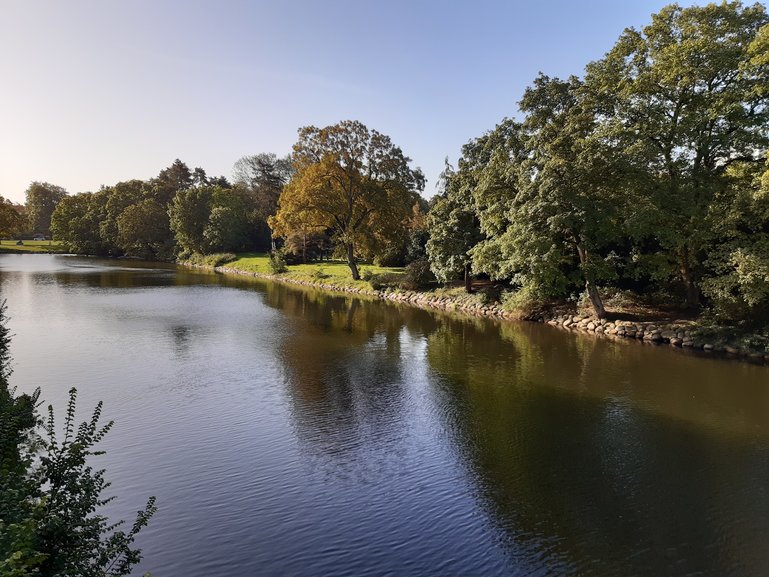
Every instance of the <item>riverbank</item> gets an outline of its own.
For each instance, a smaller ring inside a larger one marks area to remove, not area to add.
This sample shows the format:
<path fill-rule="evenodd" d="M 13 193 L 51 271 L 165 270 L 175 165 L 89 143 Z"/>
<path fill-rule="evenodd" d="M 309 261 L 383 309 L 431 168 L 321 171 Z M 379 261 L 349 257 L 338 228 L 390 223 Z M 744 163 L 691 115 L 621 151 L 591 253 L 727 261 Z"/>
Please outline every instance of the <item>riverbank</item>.
<path fill-rule="evenodd" d="M 0 240 L 0 254 L 18 254 L 35 253 L 58 254 L 66 252 L 60 244 L 54 241 L 22 241 L 24 244 L 17 244 L 17 240 Z"/>
<path fill-rule="evenodd" d="M 557 308 L 524 314 L 504 308 L 501 303 L 492 301 L 482 292 L 468 294 L 460 288 L 449 289 L 441 288 L 424 291 L 393 288 L 374 289 L 369 282 L 333 276 L 327 273 L 331 265 L 303 265 L 307 270 L 298 267 L 285 273 L 274 274 L 259 268 L 265 265 L 259 261 L 251 261 L 248 266 L 242 268 L 233 263 L 216 266 L 185 262 L 179 264 L 196 268 L 203 268 L 224 274 L 247 276 L 295 285 L 376 298 L 426 309 L 438 310 L 505 320 L 521 320 L 544 323 L 562 330 L 582 332 L 602 338 L 621 339 L 652 345 L 665 345 L 683 350 L 700 351 L 706 354 L 749 360 L 753 362 L 769 363 L 769 350 L 762 335 L 739 334 L 727 328 L 715 328 L 696 319 L 655 317 L 644 318 L 636 312 L 631 319 L 625 311 L 610 311 L 609 319 L 599 319 L 582 311 Z"/>

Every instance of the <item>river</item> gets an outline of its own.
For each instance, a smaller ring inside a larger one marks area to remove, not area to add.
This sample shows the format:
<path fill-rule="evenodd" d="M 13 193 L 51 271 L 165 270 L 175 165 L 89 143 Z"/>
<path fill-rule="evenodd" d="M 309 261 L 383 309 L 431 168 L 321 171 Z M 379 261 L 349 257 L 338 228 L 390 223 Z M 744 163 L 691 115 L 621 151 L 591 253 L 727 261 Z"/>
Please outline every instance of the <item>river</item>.
<path fill-rule="evenodd" d="M 392 304 L 157 264 L 49 255 L 0 255 L 0 292 L 7 301 L 13 338 L 14 382 L 22 391 L 39 387 L 61 416 L 69 387 L 78 386 L 80 415 L 85 418 L 99 399 L 116 426 L 103 442 L 108 454 L 98 458 L 118 498 L 105 509 L 114 518 L 131 518 L 150 494 L 157 496 L 159 511 L 138 540 L 146 556 L 135 574 L 150 570 L 155 577 L 605 575 L 766 575 L 769 567 L 769 367 L 686 354 L 671 349 L 565 332 L 545 325 L 455 317 Z"/>

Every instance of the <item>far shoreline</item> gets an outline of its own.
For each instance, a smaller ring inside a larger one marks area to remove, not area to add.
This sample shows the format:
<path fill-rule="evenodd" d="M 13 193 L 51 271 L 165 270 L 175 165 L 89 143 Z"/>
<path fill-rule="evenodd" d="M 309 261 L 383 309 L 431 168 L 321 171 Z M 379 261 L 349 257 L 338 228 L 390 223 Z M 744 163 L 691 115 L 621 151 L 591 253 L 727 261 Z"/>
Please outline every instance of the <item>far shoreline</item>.
<path fill-rule="evenodd" d="M 374 289 L 363 286 L 360 280 L 356 285 L 340 284 L 331 281 L 292 277 L 290 273 L 274 274 L 234 267 L 227 264 L 215 266 L 178 260 L 177 265 L 207 270 L 226 275 L 245 276 L 292 285 L 312 288 L 329 292 L 369 297 L 423 309 L 444 312 L 454 312 L 467 316 L 483 317 L 503 321 L 524 321 L 546 324 L 560 329 L 612 340 L 631 341 L 659 346 L 666 345 L 683 351 L 698 352 L 705 358 L 720 358 L 730 360 L 738 360 L 759 364 L 769 364 L 769 353 L 738 346 L 733 340 L 734 333 L 726 328 L 718 335 L 707 335 L 706 328 L 695 319 L 662 319 L 650 318 L 634 320 L 623 320 L 610 318 L 624 316 L 622 312 L 609 313 L 609 319 L 599 319 L 592 315 L 558 306 L 526 315 L 504 309 L 500 303 L 482 303 L 477 293 L 454 294 L 432 290 Z"/>

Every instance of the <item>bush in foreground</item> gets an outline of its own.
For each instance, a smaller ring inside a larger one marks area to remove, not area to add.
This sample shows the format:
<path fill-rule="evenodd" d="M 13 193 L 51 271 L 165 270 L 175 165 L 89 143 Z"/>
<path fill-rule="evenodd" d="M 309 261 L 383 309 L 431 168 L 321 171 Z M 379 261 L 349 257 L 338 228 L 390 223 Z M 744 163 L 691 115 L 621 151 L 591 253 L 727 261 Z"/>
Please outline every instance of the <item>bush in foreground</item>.
<path fill-rule="evenodd" d="M 5 321 L 5 303 L 0 303 L 0 575 L 7 577 L 97 577 L 129 575 L 133 566 L 141 559 L 141 551 L 134 547 L 135 538 L 156 511 L 155 498 L 151 497 L 137 515 L 129 531 L 120 530 L 124 522 L 111 523 L 98 509 L 114 498 L 102 496 L 109 484 L 104 477 L 105 470 L 94 470 L 89 463 L 90 458 L 104 453 L 94 448 L 112 428 L 113 422 L 101 423 L 102 403 L 98 404 L 90 420 L 76 424 L 76 389 L 71 389 L 61 439 L 56 432 L 53 407 L 49 406 L 47 419 L 41 419 L 37 412 L 39 390 L 31 395 L 17 394 L 8 384 L 10 356 L 8 350 L 10 336 Z"/>

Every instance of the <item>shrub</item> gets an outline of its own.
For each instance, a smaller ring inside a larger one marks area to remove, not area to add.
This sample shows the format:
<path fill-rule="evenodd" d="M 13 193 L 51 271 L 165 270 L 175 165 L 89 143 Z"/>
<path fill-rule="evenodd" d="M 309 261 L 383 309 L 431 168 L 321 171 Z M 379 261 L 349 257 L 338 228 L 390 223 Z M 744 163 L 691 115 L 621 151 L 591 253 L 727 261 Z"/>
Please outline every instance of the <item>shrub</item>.
<path fill-rule="evenodd" d="M 287 272 L 288 268 L 286 262 L 285 253 L 284 249 L 279 249 L 270 253 L 269 258 L 269 268 L 273 274 L 281 274 Z"/>
<path fill-rule="evenodd" d="M 401 275 L 394 273 L 382 273 L 378 274 L 371 274 L 368 281 L 373 290 L 385 290 L 383 289 L 398 287 L 401 279 Z"/>
<path fill-rule="evenodd" d="M 102 496 L 109 484 L 104 477 L 104 470 L 94 470 L 90 465 L 91 458 L 104 453 L 93 448 L 112 428 L 112 422 L 101 424 L 101 402 L 97 406 L 92 417 L 78 426 L 75 421 L 76 391 L 71 389 L 61 438 L 56 435 L 52 406 L 48 410 L 48 419 L 43 423 L 36 410 L 39 393 L 17 396 L 7 383 L 10 372 L 8 347 L 10 339 L 5 321 L 5 304 L 0 302 L 0 433 L 0 574 L 5 577 L 60 576 L 102 577 L 129 575 L 133 565 L 141 559 L 141 551 L 133 547 L 136 534 L 145 527 L 156 510 L 154 496 L 149 499 L 127 532 L 117 529 L 124 522 L 112 523 L 97 510 L 112 499 Z"/>
<path fill-rule="evenodd" d="M 416 290 L 430 285 L 436 282 L 436 278 L 431 269 L 427 259 L 419 259 L 408 264 L 405 268 L 405 272 L 400 283 L 401 288 L 408 290 Z"/>

